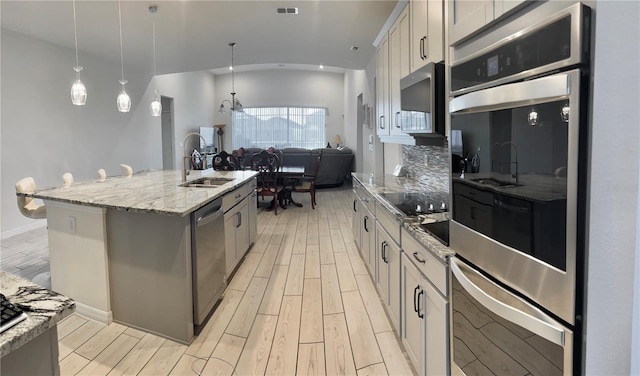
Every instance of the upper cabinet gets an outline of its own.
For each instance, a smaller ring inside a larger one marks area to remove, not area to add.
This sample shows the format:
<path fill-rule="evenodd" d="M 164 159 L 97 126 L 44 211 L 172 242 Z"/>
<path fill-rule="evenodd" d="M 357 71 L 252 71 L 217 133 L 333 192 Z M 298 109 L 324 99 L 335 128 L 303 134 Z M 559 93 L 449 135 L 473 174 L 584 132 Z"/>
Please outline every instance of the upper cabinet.
<path fill-rule="evenodd" d="M 449 44 L 453 45 L 480 29 L 494 20 L 527 3 L 530 0 L 448 0 L 449 8 L 449 18 L 448 22 L 449 34 Z"/>
<path fill-rule="evenodd" d="M 410 38 L 409 7 L 405 7 L 404 10 L 390 29 L 388 34 L 389 44 L 389 102 L 390 110 L 389 117 L 389 135 L 396 135 L 407 136 L 401 131 L 400 116 L 401 111 L 400 102 L 400 79 L 410 73 Z"/>
<path fill-rule="evenodd" d="M 411 20 L 411 72 L 413 72 L 430 62 L 441 62 L 444 58 L 444 8 L 442 0 L 412 0 L 409 4 Z"/>
<path fill-rule="evenodd" d="M 377 114 L 376 125 L 376 131 L 378 136 L 384 136 L 389 135 L 389 117 L 388 115 L 390 111 L 389 104 L 389 67 L 388 36 L 385 36 L 380 42 L 376 51 L 376 110 Z"/>

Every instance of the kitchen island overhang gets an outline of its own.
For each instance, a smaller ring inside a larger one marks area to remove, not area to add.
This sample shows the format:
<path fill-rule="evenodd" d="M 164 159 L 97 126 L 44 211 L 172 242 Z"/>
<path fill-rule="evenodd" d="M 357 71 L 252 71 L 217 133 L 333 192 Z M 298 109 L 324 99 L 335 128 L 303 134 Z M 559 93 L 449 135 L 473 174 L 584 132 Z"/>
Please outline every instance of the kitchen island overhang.
<path fill-rule="evenodd" d="M 192 273 L 190 215 L 193 211 L 251 181 L 258 173 L 251 171 L 233 171 L 219 172 L 211 170 L 191 172 L 188 182 L 205 177 L 230 179 L 223 184 L 206 188 L 182 186 L 180 170 L 143 171 L 128 177 L 109 177 L 104 182 L 94 181 L 80 182 L 71 186 L 41 189 L 27 196 L 42 199 L 47 207 L 47 217 L 52 289 L 75 299 L 78 313 L 104 323 L 119 322 L 184 343 L 189 343 L 193 337 Z"/>

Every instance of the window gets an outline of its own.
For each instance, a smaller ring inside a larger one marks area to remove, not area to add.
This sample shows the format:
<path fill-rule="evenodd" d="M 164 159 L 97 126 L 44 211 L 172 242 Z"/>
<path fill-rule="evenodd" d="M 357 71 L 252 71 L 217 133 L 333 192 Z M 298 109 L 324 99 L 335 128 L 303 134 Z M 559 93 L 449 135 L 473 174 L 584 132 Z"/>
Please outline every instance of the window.
<path fill-rule="evenodd" d="M 265 148 L 273 147 L 277 149 L 290 148 L 304 148 L 308 149 L 321 148 L 326 145 L 325 132 L 325 125 L 326 109 L 317 107 L 272 107 L 250 108 L 245 107 L 243 112 L 232 112 L 232 145 L 234 149 L 254 147 L 259 148 Z"/>

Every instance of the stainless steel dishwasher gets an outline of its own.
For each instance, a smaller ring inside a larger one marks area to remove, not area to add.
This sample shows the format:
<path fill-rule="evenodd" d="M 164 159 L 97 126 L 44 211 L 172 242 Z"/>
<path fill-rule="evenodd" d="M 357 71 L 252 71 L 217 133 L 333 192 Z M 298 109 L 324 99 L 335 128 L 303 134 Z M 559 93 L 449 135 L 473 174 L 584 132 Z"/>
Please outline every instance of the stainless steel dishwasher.
<path fill-rule="evenodd" d="M 194 321 L 194 334 L 199 334 L 219 301 L 226 286 L 225 273 L 226 273 L 225 246 L 224 215 L 222 207 L 222 199 L 220 198 L 191 213 L 192 270 L 193 286 Z"/>

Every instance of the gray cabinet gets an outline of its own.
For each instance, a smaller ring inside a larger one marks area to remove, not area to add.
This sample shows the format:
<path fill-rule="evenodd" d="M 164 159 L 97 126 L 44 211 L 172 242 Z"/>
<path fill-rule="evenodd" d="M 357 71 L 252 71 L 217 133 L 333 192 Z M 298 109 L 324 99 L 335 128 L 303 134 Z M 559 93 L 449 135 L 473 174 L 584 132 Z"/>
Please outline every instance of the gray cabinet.
<path fill-rule="evenodd" d="M 401 338 L 410 358 L 420 375 L 444 375 L 449 374 L 449 347 L 448 266 L 440 259 L 429 252 L 407 232 L 403 228 L 401 236 L 402 241 L 401 292 L 402 299 Z"/>
<path fill-rule="evenodd" d="M 377 275 L 375 279 L 377 289 L 388 313 L 396 332 L 400 334 L 400 247 L 390 234 L 389 234 L 378 221 L 376 231 L 377 240 L 375 250 L 375 254 L 377 266 Z"/>
<path fill-rule="evenodd" d="M 389 135 L 407 136 L 401 129 L 400 118 L 401 109 L 400 98 L 400 79 L 410 73 L 410 27 L 409 8 L 407 5 L 389 30 L 388 35 L 389 61 L 388 59 L 389 89 L 389 104 L 390 110 L 388 115 Z"/>
<path fill-rule="evenodd" d="M 376 112 L 377 116 L 376 127 L 376 132 L 378 136 L 384 136 L 389 135 L 389 114 L 390 110 L 389 105 L 389 81 L 388 38 L 386 35 L 381 41 L 376 50 Z"/>
<path fill-rule="evenodd" d="M 226 267 L 227 277 L 231 274 L 248 249 L 250 244 L 249 223 L 249 202 L 254 203 L 250 196 L 246 196 L 241 202 L 225 213 L 224 217 L 225 221 L 225 245 Z"/>
<path fill-rule="evenodd" d="M 449 8 L 449 44 L 453 45 L 472 34 L 491 22 L 527 3 L 530 0 L 452 0 L 448 2 Z"/>
<path fill-rule="evenodd" d="M 441 62 L 444 58 L 444 8 L 442 0 L 410 0 L 411 30 L 411 73 L 431 62 Z"/>

